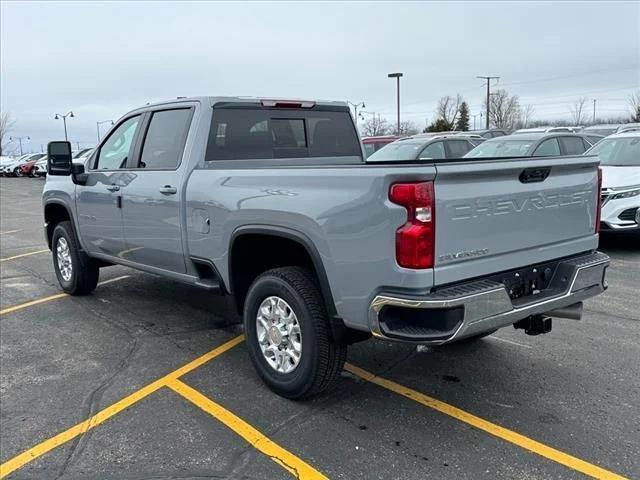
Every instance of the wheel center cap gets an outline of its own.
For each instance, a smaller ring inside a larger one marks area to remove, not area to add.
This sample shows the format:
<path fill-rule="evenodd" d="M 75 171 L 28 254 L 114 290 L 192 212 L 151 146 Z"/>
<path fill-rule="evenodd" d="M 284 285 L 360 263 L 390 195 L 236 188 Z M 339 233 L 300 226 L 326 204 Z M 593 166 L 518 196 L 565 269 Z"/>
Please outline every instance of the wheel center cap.
<path fill-rule="evenodd" d="M 269 329 L 268 334 L 269 334 L 269 338 L 272 344 L 279 345 L 282 343 L 283 336 L 279 329 L 275 326 L 271 326 Z"/>

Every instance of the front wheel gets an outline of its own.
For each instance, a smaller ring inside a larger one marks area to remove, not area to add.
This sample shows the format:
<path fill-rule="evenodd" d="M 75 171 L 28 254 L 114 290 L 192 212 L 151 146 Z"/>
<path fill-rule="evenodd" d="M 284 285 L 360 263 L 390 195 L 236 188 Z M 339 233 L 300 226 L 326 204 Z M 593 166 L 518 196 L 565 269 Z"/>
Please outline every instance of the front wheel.
<path fill-rule="evenodd" d="M 21 177 L 23 175 L 20 167 L 16 167 L 13 171 L 14 176 L 17 177 Z"/>
<path fill-rule="evenodd" d="M 52 238 L 52 253 L 55 272 L 60 285 L 65 292 L 71 295 L 85 295 L 90 293 L 96 288 L 99 277 L 99 268 L 96 262 L 80 250 L 73 228 L 69 221 L 64 221 L 55 226 Z"/>
<path fill-rule="evenodd" d="M 292 399 L 308 398 L 325 390 L 338 378 L 346 359 L 347 345 L 332 340 L 327 312 L 322 297 L 312 273 L 300 267 L 284 267 L 270 270 L 259 276 L 250 287 L 245 303 L 244 316 L 245 335 L 251 360 L 258 374 L 270 389 L 281 396 Z"/>

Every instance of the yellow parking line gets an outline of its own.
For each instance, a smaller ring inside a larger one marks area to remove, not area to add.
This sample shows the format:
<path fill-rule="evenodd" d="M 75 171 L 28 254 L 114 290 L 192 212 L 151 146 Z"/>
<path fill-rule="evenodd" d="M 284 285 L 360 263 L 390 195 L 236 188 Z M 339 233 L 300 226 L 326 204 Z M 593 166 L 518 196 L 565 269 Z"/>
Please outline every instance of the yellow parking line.
<path fill-rule="evenodd" d="M 375 384 L 470 425 L 513 444 L 589 476 L 600 479 L 624 479 L 624 477 L 560 451 L 522 435 L 476 416 L 458 408 L 387 379 L 380 377 L 351 364 L 345 364 L 345 370 L 367 381 Z"/>
<path fill-rule="evenodd" d="M 224 424 L 244 439 L 253 447 L 287 470 L 298 479 L 306 480 L 327 479 L 324 475 L 302 460 L 277 444 L 239 417 L 186 384 L 177 379 L 166 383 L 168 387 Z"/>
<path fill-rule="evenodd" d="M 47 252 L 51 252 L 50 251 L 49 249 L 42 249 L 44 250 L 40 250 L 22 254 L 17 255 L 5 258 L 0 258 L 0 262 L 4 262 L 6 261 L 13 260 L 29 256 L 43 253 Z M 6 232 L 4 233 L 8 233 L 10 232 Z"/>
<path fill-rule="evenodd" d="M 115 415 L 145 398 L 152 393 L 165 386 L 172 381 L 236 346 L 244 340 L 244 336 L 240 335 L 180 368 L 140 389 L 76 425 L 44 441 L 7 461 L 0 466 L 0 480 L 28 463 L 84 433 L 96 427 Z"/>
<path fill-rule="evenodd" d="M 0 315 L 3 315 L 17 311 L 33 306 L 69 296 L 66 292 L 57 294 L 41 298 L 21 304 L 10 307 L 0 310 Z M 98 285 L 100 286 L 115 282 L 129 277 L 129 275 L 122 276 L 100 282 Z"/>

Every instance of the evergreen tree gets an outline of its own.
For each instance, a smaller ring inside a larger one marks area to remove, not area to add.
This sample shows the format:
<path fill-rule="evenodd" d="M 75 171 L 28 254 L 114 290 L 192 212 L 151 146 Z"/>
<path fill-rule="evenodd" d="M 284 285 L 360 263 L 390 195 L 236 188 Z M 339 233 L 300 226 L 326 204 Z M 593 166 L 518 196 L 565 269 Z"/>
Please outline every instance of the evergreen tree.
<path fill-rule="evenodd" d="M 468 106 L 466 102 L 463 102 L 460 104 L 458 117 L 456 123 L 456 130 L 461 131 L 469 131 L 469 110 Z"/>

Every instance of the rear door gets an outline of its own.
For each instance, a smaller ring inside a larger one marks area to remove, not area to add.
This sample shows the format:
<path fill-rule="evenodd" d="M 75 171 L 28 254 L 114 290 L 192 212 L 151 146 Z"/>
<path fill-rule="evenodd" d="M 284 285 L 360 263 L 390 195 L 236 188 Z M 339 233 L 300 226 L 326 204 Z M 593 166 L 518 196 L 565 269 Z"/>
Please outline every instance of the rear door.
<path fill-rule="evenodd" d="M 193 113 L 194 107 L 183 107 L 151 111 L 146 116 L 139 142 L 139 153 L 132 161 L 132 177 L 128 185 L 122 190 L 122 210 L 125 242 L 126 247 L 121 254 L 122 258 L 144 265 L 179 273 L 186 272 L 183 250 L 180 206 L 184 149 Z"/>
<path fill-rule="evenodd" d="M 565 157 L 561 163 L 555 158 L 539 158 L 492 160 L 436 164 L 437 173 L 435 185 L 436 207 L 435 211 L 436 233 L 435 282 L 440 285 L 546 261 L 597 248 L 596 221 L 596 203 L 598 191 L 597 157 L 576 157 Z"/>

